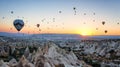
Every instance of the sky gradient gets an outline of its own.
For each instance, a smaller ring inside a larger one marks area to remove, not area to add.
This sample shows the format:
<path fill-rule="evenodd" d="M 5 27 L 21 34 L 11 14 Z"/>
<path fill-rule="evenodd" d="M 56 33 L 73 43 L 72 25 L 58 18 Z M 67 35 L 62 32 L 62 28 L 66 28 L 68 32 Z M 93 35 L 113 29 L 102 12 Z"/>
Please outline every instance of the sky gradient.
<path fill-rule="evenodd" d="M 15 28 L 13 24 L 13 21 L 16 19 L 21 19 L 24 21 L 25 25 L 20 32 L 21 33 L 27 33 L 31 34 L 42 33 L 63 33 L 72 34 L 91 35 L 120 35 L 120 3 L 119 5 L 120 1 L 118 0 L 0 0 L 0 32 L 10 32 L 14 33 L 18 32 Z M 40 24 L 40 26 L 41 27 L 37 28 L 36 24 Z M 102 25 L 102 21 L 105 21 L 105 25 Z M 108 32 L 106 33 L 103 31 L 107 30 Z M 76 9 L 77 10 L 72 9 L 75 7 Z M 11 14 L 11 11 L 13 11 L 13 14 Z M 75 10 L 76 11 L 76 15 L 73 14 L 75 14 Z M 61 13 L 58 12 L 61 11 Z"/>

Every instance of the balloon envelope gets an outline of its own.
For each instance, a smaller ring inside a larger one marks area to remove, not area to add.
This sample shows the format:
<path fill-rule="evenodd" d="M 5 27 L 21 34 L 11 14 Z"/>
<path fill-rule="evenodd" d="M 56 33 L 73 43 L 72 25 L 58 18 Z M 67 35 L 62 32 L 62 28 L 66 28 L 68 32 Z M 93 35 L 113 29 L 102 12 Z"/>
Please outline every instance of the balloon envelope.
<path fill-rule="evenodd" d="M 105 30 L 105 34 L 106 33 L 109 31 Z"/>
<path fill-rule="evenodd" d="M 40 25 L 41 24 L 37 24 L 38 29 Z"/>
<path fill-rule="evenodd" d="M 11 11 L 11 14 L 13 14 L 13 11 Z"/>
<path fill-rule="evenodd" d="M 59 11 L 60 14 L 62 11 Z"/>
<path fill-rule="evenodd" d="M 76 7 L 73 7 L 73 10 L 76 10 Z"/>
<path fill-rule="evenodd" d="M 19 31 L 24 27 L 24 23 L 23 20 L 19 19 L 15 19 L 17 20 L 14 20 L 13 24 L 17 30 L 18 31 Z"/>
<path fill-rule="evenodd" d="M 105 22 L 105 21 L 103 21 L 102 23 L 104 26 Z"/>

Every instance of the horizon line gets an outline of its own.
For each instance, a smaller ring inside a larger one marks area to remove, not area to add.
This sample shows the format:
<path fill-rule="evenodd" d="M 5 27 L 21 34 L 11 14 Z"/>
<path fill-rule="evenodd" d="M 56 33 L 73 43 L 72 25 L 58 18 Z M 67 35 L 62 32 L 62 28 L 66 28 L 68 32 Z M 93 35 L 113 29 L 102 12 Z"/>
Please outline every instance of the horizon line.
<path fill-rule="evenodd" d="M 20 33 L 14 32 L 0 32 L 0 33 L 4 33 L 17 34 L 23 34 L 34 35 L 34 34 L 37 35 L 41 34 L 39 35 L 44 34 L 62 34 L 60 35 L 65 34 L 71 35 L 69 34 L 74 35 L 87 36 L 120 36 L 120 35 L 96 35 L 98 34 L 94 35 L 83 35 L 75 33 L 35 33 L 31 34 L 30 32 L 30 34 L 26 33 L 22 33 L 18 32 Z"/>

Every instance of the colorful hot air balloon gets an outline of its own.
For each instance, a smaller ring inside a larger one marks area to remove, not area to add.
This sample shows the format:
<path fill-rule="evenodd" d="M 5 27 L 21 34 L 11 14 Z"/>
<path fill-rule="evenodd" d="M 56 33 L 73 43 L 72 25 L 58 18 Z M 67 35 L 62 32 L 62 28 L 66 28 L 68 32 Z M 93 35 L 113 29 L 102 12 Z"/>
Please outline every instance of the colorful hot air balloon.
<path fill-rule="evenodd" d="M 17 30 L 18 31 L 20 31 L 24 26 L 24 21 L 20 19 L 15 19 L 17 20 L 14 20 L 13 24 Z"/>

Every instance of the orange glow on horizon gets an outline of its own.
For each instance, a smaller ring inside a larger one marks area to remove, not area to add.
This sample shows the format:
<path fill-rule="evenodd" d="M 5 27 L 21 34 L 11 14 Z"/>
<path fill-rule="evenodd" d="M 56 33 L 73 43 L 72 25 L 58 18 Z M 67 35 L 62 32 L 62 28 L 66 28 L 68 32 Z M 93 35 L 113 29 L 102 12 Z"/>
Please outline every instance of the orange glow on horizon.
<path fill-rule="evenodd" d="M 90 25 L 86 26 L 85 25 L 78 27 L 74 28 L 73 26 L 73 28 L 69 27 L 67 27 L 63 29 L 63 28 L 59 26 L 60 27 L 55 27 L 55 25 L 52 26 L 48 25 L 48 26 L 43 23 L 43 25 L 42 23 L 40 28 L 38 28 L 34 25 L 31 25 L 25 26 L 21 29 L 20 33 L 33 34 L 45 34 L 43 33 L 48 34 L 46 33 L 55 34 L 77 34 L 85 36 L 89 35 L 87 36 L 100 35 L 120 35 L 120 33 L 119 29 L 114 28 L 110 27 L 111 28 L 107 27 L 110 29 L 107 29 L 109 31 L 106 33 L 103 31 L 106 29 L 103 28 L 99 28 L 98 30 L 94 30 L 96 29 L 89 27 L 91 28 L 87 27 Z M 1 22 L 3 23 L 0 23 L 1 24 L 0 27 L 0 32 L 7 32 L 14 33 L 18 33 L 18 32 L 15 28 L 12 23 L 7 24 L 5 21 L 5 23 Z M 91 26 L 94 27 L 94 26 L 95 25 Z M 41 31 L 38 30 L 41 29 Z"/>
<path fill-rule="evenodd" d="M 90 36 L 97 35 L 120 35 L 119 32 L 120 34 L 120 31 L 118 30 L 114 31 L 116 30 L 113 29 L 109 31 L 108 29 L 108 33 L 104 33 L 104 30 L 102 31 L 90 30 L 92 29 L 86 28 L 85 30 L 85 28 L 77 30 L 71 30 L 63 29 L 65 30 L 59 29 L 55 30 L 57 29 L 48 29 L 50 30 L 46 29 L 41 29 L 41 30 L 40 32 L 38 28 L 31 28 L 33 27 L 29 28 L 25 27 L 20 31 L 20 33 L 33 34 L 48 34 L 46 33 L 53 34 L 78 34 L 84 36 L 88 36 L 86 35 Z M 16 27 L 11 27 L 13 29 L 8 28 L 10 27 L 4 26 L 1 26 L 0 32 L 5 32 L 14 33 L 18 33 L 18 31 L 14 28 Z"/>

